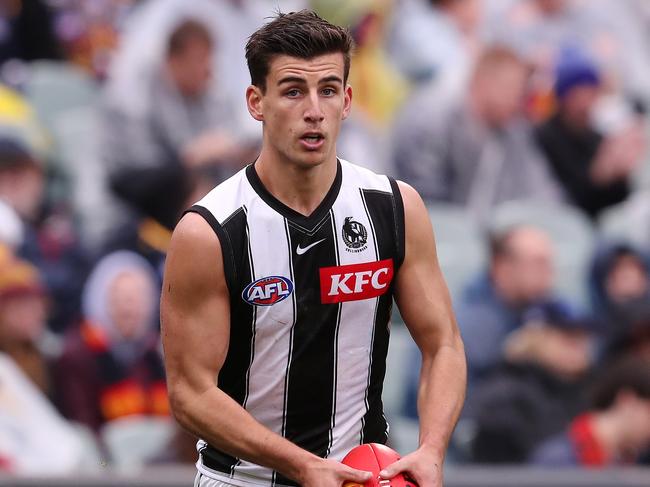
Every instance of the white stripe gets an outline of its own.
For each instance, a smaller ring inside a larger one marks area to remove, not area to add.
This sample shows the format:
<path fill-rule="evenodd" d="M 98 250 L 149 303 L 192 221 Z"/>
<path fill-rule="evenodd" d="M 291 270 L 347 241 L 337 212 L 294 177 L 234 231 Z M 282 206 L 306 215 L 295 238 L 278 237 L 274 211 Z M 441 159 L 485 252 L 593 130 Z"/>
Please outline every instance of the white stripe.
<path fill-rule="evenodd" d="M 269 306 L 260 306 L 256 308 L 256 329 L 254 359 L 250 368 L 249 391 L 246 408 L 257 420 L 275 433 L 282 434 L 283 413 L 285 398 L 285 376 L 290 346 L 290 340 L 294 314 L 293 299 L 289 298 Z M 254 280 L 270 276 L 280 276 L 290 279 L 291 273 L 287 236 L 285 232 L 284 218 L 260 200 L 252 201 L 248 209 L 251 254 L 255 273 Z M 255 477 L 271 480 L 272 473 L 270 469 L 258 466 L 243 460 L 234 470 L 233 479 Z"/>
<path fill-rule="evenodd" d="M 345 302 L 341 304 L 341 314 L 338 338 L 338 366 L 336 400 L 336 414 L 330 458 L 340 459 L 353 447 L 359 444 L 362 421 L 366 408 L 364 401 L 368 381 L 375 309 L 377 298 Z M 335 229 L 341 265 L 353 264 L 376 261 L 374 236 L 371 230 L 370 222 L 364 209 L 358 186 L 342 186 L 339 197 L 333 208 L 337 228 Z M 362 252 L 350 252 L 342 237 L 342 226 L 347 216 L 364 225 L 367 231 L 367 242 Z"/>

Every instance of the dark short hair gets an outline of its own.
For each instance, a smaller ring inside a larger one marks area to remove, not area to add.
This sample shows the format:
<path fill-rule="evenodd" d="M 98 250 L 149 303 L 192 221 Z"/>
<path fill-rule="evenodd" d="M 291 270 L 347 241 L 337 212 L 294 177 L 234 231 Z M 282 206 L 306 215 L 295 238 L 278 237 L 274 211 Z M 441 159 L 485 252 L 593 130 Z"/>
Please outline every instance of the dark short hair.
<path fill-rule="evenodd" d="M 180 22 L 174 29 L 169 37 L 167 44 L 167 52 L 168 56 L 176 55 L 182 52 L 190 42 L 195 41 L 201 42 L 208 46 L 212 46 L 213 40 L 209 30 L 203 23 L 192 19 L 187 19 Z"/>
<path fill-rule="evenodd" d="M 509 47 L 498 44 L 493 44 L 485 47 L 480 53 L 474 65 L 474 76 L 483 74 L 495 68 L 501 68 L 505 66 L 516 66 L 527 72 L 531 72 L 531 67 L 516 51 Z"/>
<path fill-rule="evenodd" d="M 492 230 L 488 235 L 489 250 L 491 259 L 493 260 L 499 257 L 504 257 L 509 255 L 511 251 L 510 244 L 513 236 L 520 230 L 527 227 L 526 225 L 517 223 L 508 226 L 502 229 Z"/>
<path fill-rule="evenodd" d="M 346 29 L 332 24 L 318 16 L 314 11 L 302 10 L 298 12 L 284 13 L 278 13 L 276 17 L 251 35 L 246 46 L 246 56 L 252 84 L 264 90 L 270 64 L 274 56 L 285 55 L 293 57 L 307 59 L 326 54 L 340 52 L 344 57 L 344 82 L 346 82 L 349 74 L 351 53 L 353 46 L 353 40 L 350 34 Z"/>

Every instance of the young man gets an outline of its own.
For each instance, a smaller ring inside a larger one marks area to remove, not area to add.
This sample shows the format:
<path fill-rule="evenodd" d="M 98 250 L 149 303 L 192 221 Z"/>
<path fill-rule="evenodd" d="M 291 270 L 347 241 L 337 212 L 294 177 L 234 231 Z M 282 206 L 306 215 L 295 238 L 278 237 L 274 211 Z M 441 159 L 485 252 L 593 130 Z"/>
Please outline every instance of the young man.
<path fill-rule="evenodd" d="M 268 485 L 340 486 L 346 480 L 363 483 L 371 474 L 349 468 L 337 461 L 359 443 L 386 442 L 388 430 L 381 402 L 393 294 L 423 357 L 420 393 L 420 448 L 381 473 L 386 479 L 407 470 L 422 487 L 441 486 L 444 451 L 463 402 L 466 370 L 462 343 L 452 313 L 448 293 L 438 265 L 432 231 L 425 207 L 414 189 L 336 158 L 336 142 L 341 122 L 349 115 L 352 91 L 347 84 L 352 40 L 347 32 L 306 11 L 280 15 L 251 36 L 246 51 L 253 84 L 246 91 L 249 113 L 263 124 L 263 147 L 257 161 L 215 189 L 188 212 L 176 228 L 168 256 L 162 299 L 163 335 L 171 406 L 180 424 L 199 437 L 198 486 L 236 485 L 241 486 Z"/>

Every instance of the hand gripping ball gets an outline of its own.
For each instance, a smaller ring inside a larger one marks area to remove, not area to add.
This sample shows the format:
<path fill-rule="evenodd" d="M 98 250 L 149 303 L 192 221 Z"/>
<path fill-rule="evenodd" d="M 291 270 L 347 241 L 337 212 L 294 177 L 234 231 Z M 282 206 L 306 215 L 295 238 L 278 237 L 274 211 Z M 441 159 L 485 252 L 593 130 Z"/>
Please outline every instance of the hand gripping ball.
<path fill-rule="evenodd" d="M 379 472 L 389 465 L 400 459 L 400 455 L 398 453 L 387 446 L 375 443 L 369 443 L 367 444 L 362 444 L 354 448 L 343 458 L 342 463 L 356 469 L 372 472 L 372 478 L 363 485 L 353 482 L 346 482 L 343 487 L 417 487 L 416 483 L 402 472 L 391 479 L 379 479 Z"/>

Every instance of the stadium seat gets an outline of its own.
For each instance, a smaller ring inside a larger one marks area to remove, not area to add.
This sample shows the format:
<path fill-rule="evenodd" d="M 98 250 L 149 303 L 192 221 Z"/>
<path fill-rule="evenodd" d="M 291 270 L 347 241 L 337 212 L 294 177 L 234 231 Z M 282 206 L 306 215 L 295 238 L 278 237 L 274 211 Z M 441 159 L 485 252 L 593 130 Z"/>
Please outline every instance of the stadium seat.
<path fill-rule="evenodd" d="M 573 207 L 562 205 L 547 205 L 526 201 L 510 201 L 498 206 L 494 211 L 488 224 L 491 229 L 497 231 L 519 224 L 528 224 L 538 227 L 547 233 L 554 244 L 556 277 L 555 286 L 558 293 L 579 305 L 587 304 L 586 279 L 586 272 L 593 253 L 594 245 L 595 229 L 586 216 L 579 210 Z"/>
<path fill-rule="evenodd" d="M 79 439 L 81 440 L 83 456 L 81 466 L 82 464 L 82 470 L 91 472 L 98 471 L 105 462 L 105 456 L 102 452 L 100 446 L 96 437 L 92 430 L 87 426 L 81 423 L 71 422 L 70 424 L 74 429 Z"/>
<path fill-rule="evenodd" d="M 435 234 L 438 257 L 441 268 L 453 299 L 458 298 L 468 282 L 482 270 L 486 263 L 486 247 L 484 237 L 478 224 L 462 207 L 443 203 L 428 204 L 428 210 Z"/>
<path fill-rule="evenodd" d="M 53 128 L 61 114 L 78 108 L 94 105 L 98 102 L 98 88 L 94 80 L 82 70 L 69 64 L 50 61 L 35 61 L 30 66 L 29 75 L 24 88 L 25 96 L 34 108 L 40 120 L 49 129 Z"/>
<path fill-rule="evenodd" d="M 640 191 L 636 191 L 624 202 L 608 208 L 601 212 L 598 219 L 598 226 L 599 234 L 604 238 L 608 240 L 621 240 L 628 241 L 641 247 L 648 247 L 650 244 L 650 188 Z"/>
<path fill-rule="evenodd" d="M 408 368 L 413 365 L 412 354 L 417 350 L 406 327 L 402 323 L 392 325 L 382 400 L 384 405 L 384 410 L 390 425 L 390 431 L 389 440 L 392 448 L 403 454 L 414 449 L 413 445 L 417 446 L 418 437 L 417 432 L 417 422 L 402 415 L 403 404 L 406 395 Z"/>
<path fill-rule="evenodd" d="M 112 464 L 117 468 L 126 469 L 140 467 L 156 456 L 165 448 L 173 436 L 174 426 L 170 419 L 133 416 L 108 422 L 101 430 L 101 438 L 106 447 Z"/>

